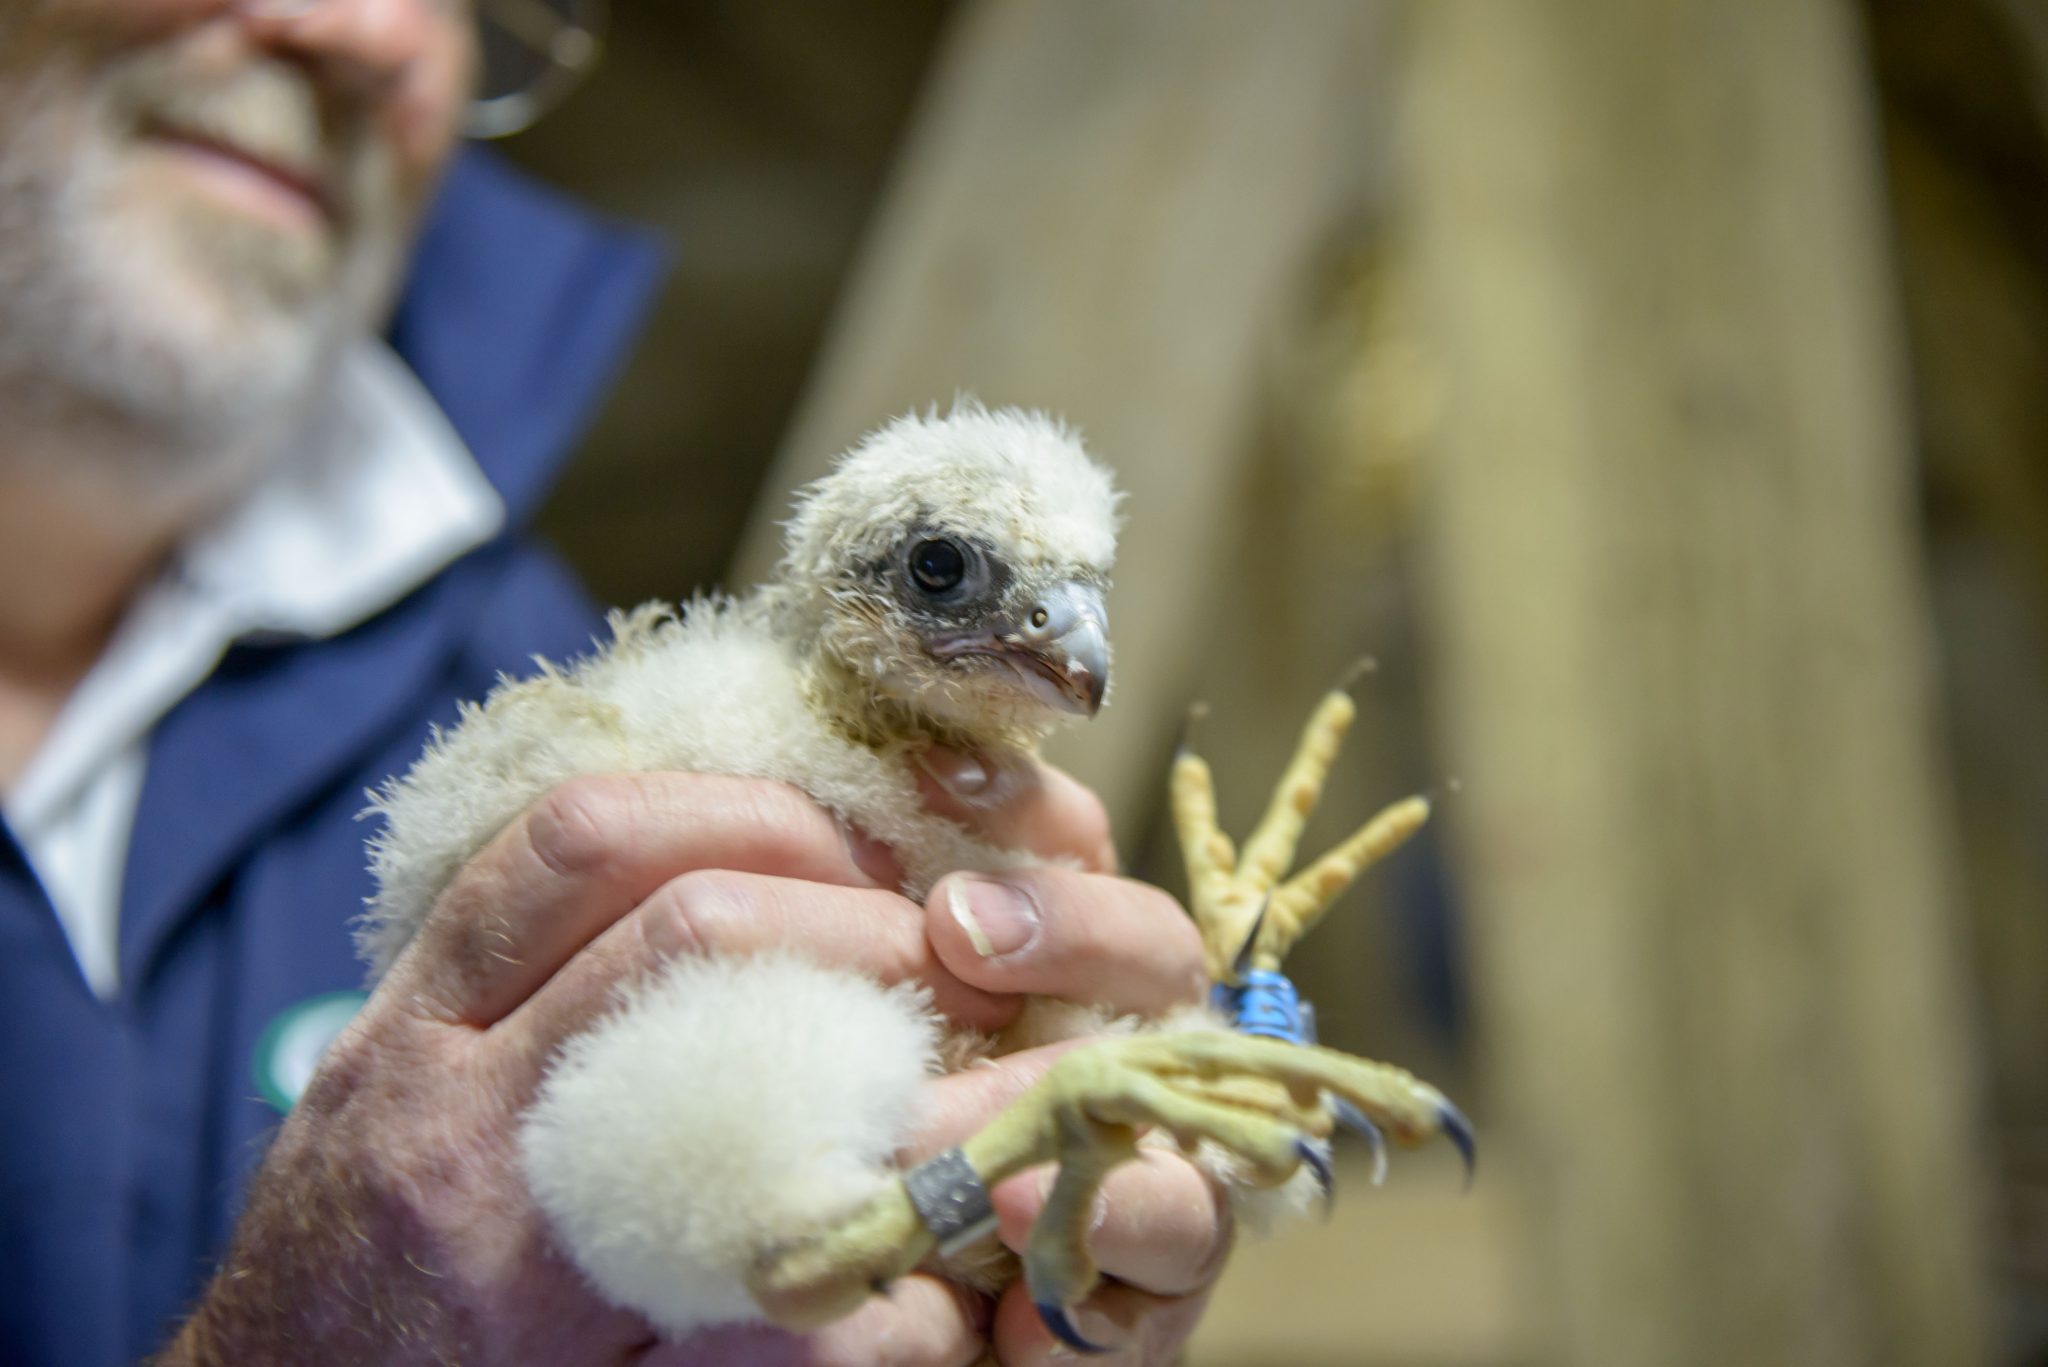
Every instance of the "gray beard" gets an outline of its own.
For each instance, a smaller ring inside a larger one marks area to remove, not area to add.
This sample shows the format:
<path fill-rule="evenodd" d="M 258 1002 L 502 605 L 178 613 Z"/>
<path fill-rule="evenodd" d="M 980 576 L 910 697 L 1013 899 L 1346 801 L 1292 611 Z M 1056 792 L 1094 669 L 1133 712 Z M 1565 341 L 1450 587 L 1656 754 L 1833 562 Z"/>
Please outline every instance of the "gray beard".
<path fill-rule="evenodd" d="M 124 99 L 158 111 L 217 98 L 191 89 L 171 56 L 144 55 L 111 77 L 81 74 L 63 56 L 31 75 L 0 76 L 0 415 L 0 471 L 18 458 L 113 462 L 99 474 L 181 485 L 230 478 L 255 444 L 272 443 L 324 392 L 337 355 L 380 311 L 397 271 L 401 234 L 375 149 L 358 158 L 349 200 L 357 231 L 318 240 L 201 206 L 120 203 L 124 157 L 133 155 L 110 106 Z M 302 77 L 259 72 L 240 88 L 271 118 L 316 118 Z"/>

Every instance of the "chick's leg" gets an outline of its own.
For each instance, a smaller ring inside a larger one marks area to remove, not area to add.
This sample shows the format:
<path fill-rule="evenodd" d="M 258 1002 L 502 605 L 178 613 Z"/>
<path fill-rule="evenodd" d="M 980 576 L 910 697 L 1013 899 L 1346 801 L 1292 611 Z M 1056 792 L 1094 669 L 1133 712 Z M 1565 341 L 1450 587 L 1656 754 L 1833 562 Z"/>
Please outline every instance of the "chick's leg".
<path fill-rule="evenodd" d="M 1207 763 L 1185 740 L 1175 758 L 1170 783 L 1171 806 L 1188 873 L 1191 912 L 1200 930 L 1211 980 L 1230 983 L 1249 967 L 1276 972 L 1286 955 L 1345 889 L 1420 829 L 1430 815 L 1427 800 L 1414 796 L 1392 804 L 1302 872 L 1283 882 L 1356 710 L 1351 698 L 1339 687 L 1324 696 L 1313 713 L 1259 823 L 1239 854 L 1217 823 L 1213 778 Z"/>
<path fill-rule="evenodd" d="M 1063 1056 L 1038 1083 L 962 1146 L 957 1155 L 983 1190 L 1030 1166 L 1055 1161 L 1059 1174 L 1023 1254 L 1027 1283 L 1041 1314 L 1059 1337 L 1078 1349 L 1094 1348 L 1075 1331 L 1068 1309 L 1088 1294 L 1099 1277 L 1086 1245 L 1096 1193 L 1112 1169 L 1135 1156 L 1140 1132 L 1156 1128 L 1190 1151 L 1206 1143 L 1227 1150 L 1251 1185 L 1277 1186 L 1305 1165 L 1322 1170 L 1322 1141 L 1334 1124 L 1324 1097 L 1341 1098 L 1406 1146 L 1445 1132 L 1463 1149 L 1470 1141 L 1461 1116 L 1436 1090 L 1398 1069 L 1325 1050 L 1216 1030 L 1105 1040 Z M 766 1258 L 750 1279 L 750 1292 L 770 1318 L 790 1328 L 807 1328 L 846 1312 L 870 1291 L 915 1266 L 937 1246 L 905 1188 L 877 1198 L 842 1227 Z"/>
<path fill-rule="evenodd" d="M 1415 796 L 1391 804 L 1340 843 L 1289 879 L 1299 843 L 1357 710 L 1342 684 L 1321 699 L 1303 730 L 1289 765 L 1276 785 L 1262 817 L 1239 856 L 1217 822 L 1213 779 L 1208 766 L 1184 736 L 1173 766 L 1169 796 L 1187 866 L 1191 912 L 1201 934 L 1209 975 L 1217 986 L 1211 1003 L 1240 1031 L 1295 1043 L 1314 1044 L 1313 1014 L 1280 970 L 1287 954 L 1353 882 L 1415 834 L 1429 817 L 1429 803 Z M 1368 1114 L 1336 1095 L 1328 1099 L 1338 1124 L 1364 1138 L 1374 1148 L 1376 1185 L 1385 1171 L 1384 1139 Z M 1468 1131 L 1458 1128 L 1469 1165 L 1471 1156 Z"/>
<path fill-rule="evenodd" d="M 959 1164 L 949 1179 L 964 1206 L 985 1202 L 987 1188 L 1032 1165 L 1057 1162 L 1058 1175 L 1024 1253 L 1025 1276 L 1040 1312 L 1056 1335 L 1078 1350 L 1093 1348 L 1075 1330 L 1068 1310 L 1094 1287 L 1098 1273 L 1086 1246 L 1096 1193 L 1111 1170 L 1134 1156 L 1140 1132 L 1169 1133 L 1185 1150 L 1226 1151 L 1236 1178 L 1254 1186 L 1277 1186 L 1306 1166 L 1328 1188 L 1325 1140 L 1337 1123 L 1411 1147 L 1443 1133 L 1471 1164 L 1473 1141 L 1468 1122 L 1438 1091 L 1398 1068 L 1267 1035 L 1199 1030 L 1101 1041 L 1062 1057 L 1035 1086 L 944 1161 Z M 1285 952 L 1347 885 L 1416 830 L 1428 814 L 1420 798 L 1394 804 L 1300 874 L 1282 883 L 1354 711 L 1349 697 L 1335 690 L 1320 703 L 1242 858 L 1217 823 L 1213 782 L 1207 765 L 1184 744 L 1172 774 L 1172 808 L 1189 868 L 1192 904 L 1215 980 L 1235 984 L 1252 968 L 1275 979 Z M 807 1329 L 848 1312 L 872 1291 L 917 1266 L 940 1245 L 913 1191 L 931 1175 L 929 1163 L 872 1200 L 851 1219 L 820 1236 L 773 1250 L 749 1276 L 749 1293 L 773 1321 Z"/>

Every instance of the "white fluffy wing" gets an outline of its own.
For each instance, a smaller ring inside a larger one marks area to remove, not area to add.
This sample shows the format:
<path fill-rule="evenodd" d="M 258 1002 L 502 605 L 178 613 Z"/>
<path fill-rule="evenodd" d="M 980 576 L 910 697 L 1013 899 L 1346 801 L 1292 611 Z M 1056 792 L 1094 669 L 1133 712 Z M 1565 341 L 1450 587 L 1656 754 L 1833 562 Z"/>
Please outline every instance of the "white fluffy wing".
<path fill-rule="evenodd" d="M 699 1326 L 757 1318 L 743 1279 L 768 1249 L 822 1234 L 894 1180 L 890 1161 L 917 1112 L 918 1086 L 933 1067 L 937 1025 L 921 996 L 783 955 L 679 961 L 661 976 L 633 988 L 618 1013 L 568 1045 L 524 1123 L 521 1139 L 529 1186 L 580 1267 L 608 1300 L 638 1309 L 675 1338 Z"/>
<path fill-rule="evenodd" d="M 1024 860 L 971 839 L 961 828 L 924 812 L 905 763 L 888 760 L 825 727 L 803 696 L 803 676 L 788 646 L 769 631 L 765 614 L 747 603 L 704 598 L 680 618 L 653 604 L 613 618 L 614 640 L 597 654 L 565 670 L 545 665 L 535 678 L 501 684 L 482 706 L 465 706 L 458 728 L 439 734 L 413 768 L 372 797 L 384 827 L 371 843 L 378 892 L 361 923 L 358 942 L 378 976 L 419 927 L 442 888 L 498 831 L 555 785 L 577 775 L 668 770 L 770 778 L 792 784 L 896 850 L 916 892 L 948 869 L 1004 867 Z"/>

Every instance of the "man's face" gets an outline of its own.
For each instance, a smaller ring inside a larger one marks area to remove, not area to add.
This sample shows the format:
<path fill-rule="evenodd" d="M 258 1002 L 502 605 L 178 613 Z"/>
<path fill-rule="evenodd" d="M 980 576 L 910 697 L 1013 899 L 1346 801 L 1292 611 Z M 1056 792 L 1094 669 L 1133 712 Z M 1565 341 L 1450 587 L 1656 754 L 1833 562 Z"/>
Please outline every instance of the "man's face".
<path fill-rule="evenodd" d="M 451 146 L 475 62 L 467 0 L 329 0 L 309 5 L 236 8 L 225 0 L 0 0 L 0 381 L 10 375 L 142 421 L 216 426 L 303 394 L 335 347 L 373 322 L 394 288 L 411 228 Z"/>

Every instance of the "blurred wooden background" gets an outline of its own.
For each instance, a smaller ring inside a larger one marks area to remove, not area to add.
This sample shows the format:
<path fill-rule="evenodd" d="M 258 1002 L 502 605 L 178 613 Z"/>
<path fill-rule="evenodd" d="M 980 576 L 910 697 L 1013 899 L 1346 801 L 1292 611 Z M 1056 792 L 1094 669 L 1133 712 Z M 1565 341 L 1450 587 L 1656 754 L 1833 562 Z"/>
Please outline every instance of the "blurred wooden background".
<path fill-rule="evenodd" d="M 1440 795 L 1437 829 L 1350 897 L 1301 965 L 1334 1043 L 1412 1065 L 1467 1100 L 1484 1137 L 1480 1188 L 1462 1198 L 1444 1154 L 1411 1155 L 1381 1193 L 1354 1172 L 1334 1223 L 1241 1251 L 1191 1360 L 1198 1364 L 2016 1364 L 2048 1362 L 2048 217 L 2048 11 L 2021 0 L 1290 0 L 988 0 L 863 6 L 725 3 L 621 9 L 600 78 L 509 151 L 544 176 L 673 237 L 679 271 L 646 348 L 546 524 L 602 596 L 622 603 L 763 572 L 785 492 L 873 422 L 964 389 L 1069 413 L 1133 493 L 1113 615 L 1119 651 L 1114 708 L 1061 757 L 1105 793 L 1134 871 L 1173 881 L 1156 798 L 1183 706 L 1203 696 L 1228 819 L 1247 823 L 1314 694 L 1362 654 L 1378 660 L 1321 837 L 1406 790 Z"/>

